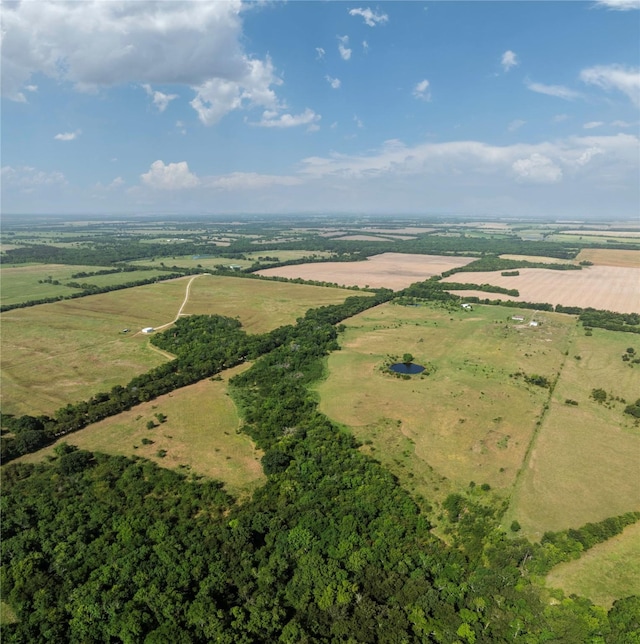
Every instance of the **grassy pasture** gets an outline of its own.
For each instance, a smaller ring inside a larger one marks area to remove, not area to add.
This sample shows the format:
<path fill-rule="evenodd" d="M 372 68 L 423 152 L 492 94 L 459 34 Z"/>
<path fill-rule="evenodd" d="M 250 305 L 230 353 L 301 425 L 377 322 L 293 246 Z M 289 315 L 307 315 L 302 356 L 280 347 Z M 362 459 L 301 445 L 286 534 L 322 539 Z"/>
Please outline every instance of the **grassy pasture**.
<path fill-rule="evenodd" d="M 608 609 L 616 599 L 640 594 L 640 522 L 628 527 L 619 535 L 594 547 L 577 560 L 560 564 L 551 571 L 546 579 L 548 585 L 562 588 L 566 594 L 576 594 L 590 598 L 593 602 Z"/>
<path fill-rule="evenodd" d="M 348 297 L 354 295 L 351 290 L 241 278 L 205 275 L 193 281 L 189 300 L 183 312 L 187 314 L 206 314 L 215 313 L 231 317 L 238 317 L 248 333 L 262 333 L 282 325 L 294 323 L 296 318 L 304 314 L 308 309 L 326 305 L 342 303 Z"/>
<path fill-rule="evenodd" d="M 150 345 L 148 337 L 136 333 L 146 326 L 158 327 L 174 319 L 184 299 L 189 277 L 175 280 L 2 313 L 2 368 L 0 399 L 5 413 L 24 414 L 52 413 L 65 404 L 85 399 L 97 392 L 111 389 L 115 384 L 125 384 L 134 376 L 168 359 Z M 183 313 L 218 314 L 239 318 L 249 333 L 260 333 L 294 321 L 311 307 L 342 302 L 351 292 L 345 290 L 238 278 L 203 275 L 193 281 L 189 300 Z M 131 332 L 123 335 L 123 328 L 129 328 Z"/>
<path fill-rule="evenodd" d="M 245 497 L 265 480 L 260 462 L 261 454 L 246 435 L 238 433 L 239 419 L 235 406 L 227 393 L 227 380 L 250 365 L 245 364 L 223 373 L 221 381 L 205 380 L 137 406 L 133 409 L 94 424 L 60 440 L 88 450 L 128 456 L 136 455 L 153 460 L 163 467 L 178 468 L 223 481 L 228 491 L 236 497 Z M 37 452 L 20 458 L 21 462 L 36 462 L 53 453 L 55 444 Z M 166 415 L 166 421 L 160 424 L 154 415 L 159 413 Z M 155 428 L 147 429 L 147 421 L 155 421 Z M 158 455 L 161 450 L 167 451 L 164 457 Z M 154 442 L 143 445 L 143 439 Z"/>
<path fill-rule="evenodd" d="M 99 275 L 73 279 L 72 275 L 81 272 L 93 272 L 105 269 L 109 269 L 113 267 L 59 265 L 53 264 L 31 264 L 25 265 L 4 266 L 0 271 L 1 286 L 0 295 L 0 304 L 12 304 L 32 300 L 63 295 L 71 295 L 79 290 L 68 287 L 66 283 L 72 281 L 91 284 L 101 287 L 119 284 L 146 279 L 165 274 L 159 270 L 149 270 L 130 272 L 123 272 L 106 275 Z M 61 282 L 62 284 L 38 283 L 48 277 Z"/>
<path fill-rule="evenodd" d="M 632 334 L 594 329 L 591 337 L 580 331 L 575 335 L 563 370 L 532 450 L 530 459 L 515 489 L 509 509 L 503 520 L 506 526 L 515 518 L 519 521 L 526 536 L 539 539 L 546 530 L 558 530 L 574 527 L 640 508 L 640 482 L 638 476 L 638 463 L 640 459 L 640 428 L 635 425 L 633 417 L 623 413 L 625 404 L 616 400 L 603 404 L 595 402 L 590 396 L 593 389 L 602 388 L 613 396 L 633 401 L 640 395 L 640 365 L 631 366 L 620 359 L 627 347 L 632 346 L 640 353 L 640 338 Z M 566 399 L 577 400 L 578 406 L 565 404 Z"/>
<path fill-rule="evenodd" d="M 327 377 L 317 388 L 321 411 L 351 430 L 364 443 L 363 450 L 371 453 L 391 469 L 409 490 L 428 499 L 468 486 L 469 482 L 486 483 L 508 494 L 515 481 L 544 405 L 550 390 L 526 384 L 522 378 L 511 378 L 510 374 L 522 370 L 528 374 L 538 374 L 553 378 L 560 368 L 570 332 L 575 323 L 573 318 L 551 313 L 535 314 L 543 326 L 532 328 L 526 325 L 533 312 L 501 307 L 476 306 L 471 313 L 457 308 L 451 311 L 432 305 L 409 307 L 385 304 L 345 321 L 347 329 L 341 339 L 342 350 L 328 356 Z M 431 375 L 402 380 L 380 370 L 388 354 L 400 356 L 407 352 L 413 353 L 416 363 L 425 365 L 432 371 Z M 519 313 L 525 317 L 524 323 L 515 323 L 510 317 Z"/>

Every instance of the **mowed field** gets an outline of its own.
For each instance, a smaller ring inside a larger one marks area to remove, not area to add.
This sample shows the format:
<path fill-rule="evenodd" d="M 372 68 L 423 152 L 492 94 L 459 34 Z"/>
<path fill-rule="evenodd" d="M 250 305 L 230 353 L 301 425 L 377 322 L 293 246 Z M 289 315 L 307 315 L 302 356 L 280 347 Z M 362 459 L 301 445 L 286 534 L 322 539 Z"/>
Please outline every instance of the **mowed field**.
<path fill-rule="evenodd" d="M 640 268 L 640 251 L 636 250 L 600 249 L 582 249 L 576 258 L 576 261 L 590 261 L 595 265 Z"/>
<path fill-rule="evenodd" d="M 238 433 L 239 419 L 236 407 L 227 393 L 227 380 L 250 365 L 245 364 L 220 374 L 223 380 L 217 381 L 206 380 L 183 388 L 66 436 L 47 448 L 20 458 L 20 462 L 37 462 L 52 453 L 58 443 L 66 442 L 87 450 L 129 456 L 139 456 L 153 460 L 163 467 L 175 468 L 223 481 L 227 490 L 236 497 L 246 497 L 265 480 L 260 461 L 262 454 L 245 434 Z M 164 414 L 166 422 L 159 423 L 155 414 Z M 148 421 L 153 421 L 156 426 L 147 430 Z"/>
<path fill-rule="evenodd" d="M 608 609 L 616 599 L 640 594 L 640 522 L 626 528 L 622 533 L 603 543 L 597 545 L 582 555 L 580 559 L 560 564 L 553 569 L 546 578 L 548 585 L 562 588 L 566 594 L 577 594 L 589 598 L 595 603 Z"/>
<path fill-rule="evenodd" d="M 398 290 L 418 281 L 422 281 L 431 276 L 439 274 L 446 270 L 467 265 L 475 258 L 463 257 L 394 253 L 383 253 L 359 262 L 334 262 L 305 264 L 267 269 L 258 272 L 263 275 L 322 281 L 340 284 L 340 285 L 379 288 L 383 287 Z"/>
<path fill-rule="evenodd" d="M 548 269 L 520 268 L 518 276 L 502 276 L 500 271 L 482 272 L 473 272 L 453 275 L 442 280 L 443 283 L 462 281 L 477 284 L 490 284 L 506 288 L 518 289 L 520 297 L 511 297 L 507 299 L 554 304 L 569 306 L 590 307 L 624 313 L 640 312 L 640 268 L 613 266 L 594 265 L 580 270 L 561 271 Z M 484 294 L 484 298 L 496 299 L 505 297 L 495 294 Z M 457 295 L 472 294 L 456 290 Z"/>
<path fill-rule="evenodd" d="M 515 490 L 503 523 L 508 526 L 514 518 L 519 521 L 526 536 L 538 540 L 546 530 L 562 530 L 627 512 L 640 510 L 640 428 L 632 416 L 624 413 L 625 403 L 615 399 L 623 399 L 630 403 L 640 397 L 640 365 L 623 362 L 620 357 L 631 346 L 640 354 L 640 337 L 635 334 L 593 329 L 593 336 L 586 336 L 582 330 L 575 335 L 564 367 L 526 465 Z M 610 400 L 606 403 L 598 403 L 591 398 L 593 389 L 604 388 Z M 576 400 L 577 406 L 565 404 L 566 399 Z"/>
<path fill-rule="evenodd" d="M 415 495 L 431 500 L 468 486 L 470 482 L 485 483 L 507 495 L 514 485 L 550 390 L 526 383 L 522 377 L 510 377 L 517 372 L 543 375 L 551 379 L 560 371 L 575 325 L 575 318 L 552 313 L 535 313 L 539 327 L 528 327 L 534 312 L 502 307 L 476 306 L 473 311 L 439 308 L 435 305 L 412 307 L 384 304 L 345 321 L 347 328 L 340 340 L 342 349 L 328 356 L 328 377 L 317 387 L 321 410 L 334 420 L 345 425 L 365 444 L 363 448 L 388 466 Z M 433 373 L 404 380 L 381 370 L 388 355 L 401 355 L 412 352 L 415 362 L 426 366 Z M 519 313 L 526 319 L 516 323 L 510 318 Z"/>
<path fill-rule="evenodd" d="M 137 333 L 145 326 L 159 327 L 174 320 L 184 300 L 189 277 L 103 294 L 6 312 L 2 316 L 2 367 L 0 398 L 4 413 L 23 414 L 52 413 L 65 404 L 83 400 L 100 391 L 110 390 L 116 384 L 125 384 L 133 377 L 167 360 L 167 356 L 151 347 L 148 337 Z M 312 307 L 341 302 L 353 292 L 338 289 L 218 276 L 202 275 L 193 280 L 189 299 L 182 313 L 217 314 L 239 318 L 249 333 L 260 333 L 293 321 Z M 130 333 L 121 333 L 127 327 Z"/>

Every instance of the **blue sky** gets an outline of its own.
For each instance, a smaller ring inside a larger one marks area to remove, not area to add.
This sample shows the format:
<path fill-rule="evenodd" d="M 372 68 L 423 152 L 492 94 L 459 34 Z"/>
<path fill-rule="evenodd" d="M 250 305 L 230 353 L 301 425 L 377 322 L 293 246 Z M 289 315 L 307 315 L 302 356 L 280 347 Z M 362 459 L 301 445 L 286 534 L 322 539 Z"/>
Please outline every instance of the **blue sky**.
<path fill-rule="evenodd" d="M 7 213 L 307 213 L 442 214 L 629 218 L 639 213 L 640 0 L 620 0 L 553 2 L 338 2 L 142 1 L 56 2 L 33 0 L 2 4 L 2 210 Z"/>

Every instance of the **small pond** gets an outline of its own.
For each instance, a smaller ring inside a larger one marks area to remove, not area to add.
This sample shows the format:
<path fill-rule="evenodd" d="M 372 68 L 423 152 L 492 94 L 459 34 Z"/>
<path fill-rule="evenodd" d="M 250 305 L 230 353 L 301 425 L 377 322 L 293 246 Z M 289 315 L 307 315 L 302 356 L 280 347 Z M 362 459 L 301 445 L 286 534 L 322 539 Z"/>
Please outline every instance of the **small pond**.
<path fill-rule="evenodd" d="M 417 364 L 411 363 L 397 363 L 390 365 L 389 369 L 395 373 L 412 375 L 420 373 L 424 371 L 425 367 Z"/>

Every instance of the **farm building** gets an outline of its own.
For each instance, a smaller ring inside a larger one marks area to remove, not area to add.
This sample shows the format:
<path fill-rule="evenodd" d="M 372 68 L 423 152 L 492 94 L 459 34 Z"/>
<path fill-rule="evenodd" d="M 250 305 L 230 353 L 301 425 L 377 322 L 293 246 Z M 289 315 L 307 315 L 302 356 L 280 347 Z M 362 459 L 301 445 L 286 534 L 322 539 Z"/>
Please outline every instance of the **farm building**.
<path fill-rule="evenodd" d="M 522 316 L 512 316 L 512 320 L 521 322 L 525 320 L 524 319 Z"/>
<path fill-rule="evenodd" d="M 472 310 L 473 307 L 472 306 L 470 303 L 463 303 L 461 304 L 462 308 L 463 308 L 467 310 Z"/>
<path fill-rule="evenodd" d="M 142 333 L 149 334 L 153 332 L 154 332 L 155 329 L 152 327 L 146 327 L 142 329 Z"/>
<path fill-rule="evenodd" d="M 530 327 L 536 327 L 540 324 L 536 321 L 531 321 L 529 324 Z"/>

